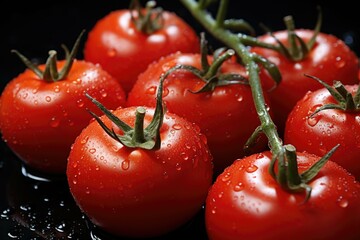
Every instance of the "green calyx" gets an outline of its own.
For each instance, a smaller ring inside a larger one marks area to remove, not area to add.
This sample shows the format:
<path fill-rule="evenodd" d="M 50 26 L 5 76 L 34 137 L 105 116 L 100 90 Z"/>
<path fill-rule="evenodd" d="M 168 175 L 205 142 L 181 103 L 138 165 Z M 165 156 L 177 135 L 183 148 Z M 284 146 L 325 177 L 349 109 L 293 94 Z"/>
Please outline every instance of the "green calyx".
<path fill-rule="evenodd" d="M 248 80 L 243 76 L 239 74 L 231 73 L 227 73 L 225 74 L 221 73 L 220 69 L 223 63 L 227 60 L 235 55 L 235 51 L 231 49 L 226 50 L 222 48 L 216 50 L 213 55 L 213 63 L 209 65 L 208 56 L 207 42 L 205 38 L 205 35 L 202 31 L 201 36 L 201 69 L 189 65 L 175 66 L 173 70 L 179 69 L 183 69 L 188 71 L 192 73 L 204 81 L 205 84 L 197 91 L 190 91 L 193 93 L 197 93 L 213 91 L 217 86 L 223 86 L 235 84 L 244 84 L 248 85 Z"/>
<path fill-rule="evenodd" d="M 276 37 L 269 28 L 263 25 L 262 26 L 276 41 L 278 45 L 277 51 L 281 53 L 290 60 L 295 61 L 300 61 L 304 59 L 308 54 L 313 47 L 316 41 L 316 37 L 317 37 L 320 31 L 322 23 L 322 12 L 320 8 L 318 8 L 318 12 L 319 12 L 317 21 L 316 25 L 314 29 L 314 33 L 310 40 L 306 43 L 301 37 L 296 34 L 296 30 L 293 17 L 289 16 L 284 17 L 284 21 L 287 28 L 288 36 L 288 40 L 289 46 L 287 47 L 281 42 Z"/>
<path fill-rule="evenodd" d="M 284 146 L 282 140 L 279 136 L 276 126 L 272 120 L 266 104 L 259 74 L 260 69 L 260 65 L 264 66 L 276 81 L 277 84 L 282 78 L 275 64 L 273 64 L 266 59 L 256 54 L 250 52 L 248 46 L 257 46 L 280 51 L 282 50 L 278 45 L 268 44 L 246 35 L 247 34 L 235 33 L 226 27 L 220 22 L 225 21 L 226 9 L 230 0 L 220 0 L 219 7 L 214 18 L 211 12 L 207 9 L 210 4 L 217 0 L 180 0 L 182 4 L 186 7 L 197 21 L 211 34 L 229 48 L 234 50 L 238 58 L 244 65 L 248 73 L 248 79 L 251 89 L 255 107 L 261 124 L 255 131 L 251 138 L 256 139 L 260 133 L 265 134 L 268 140 L 268 144 L 273 156 L 269 169 L 270 174 L 279 184 L 283 189 L 290 192 L 305 192 L 306 196 L 305 201 L 308 201 L 311 195 L 311 190 L 310 181 L 314 179 L 320 170 L 336 149 L 338 145 L 307 170 L 300 174 L 298 170 L 296 159 L 296 152 L 294 147 L 290 145 Z M 311 49 L 315 41 L 315 35 L 306 48 Z M 315 31 L 319 32 L 321 20 L 319 20 Z M 251 140 L 247 143 L 249 147 L 256 142 Z M 299 41 L 295 35 L 295 42 Z M 299 45 L 304 45 L 300 41 Z M 304 49 L 304 46 L 299 47 Z"/>
<path fill-rule="evenodd" d="M 66 78 L 69 73 L 78 50 L 80 44 L 80 40 L 83 35 L 85 31 L 83 30 L 78 37 L 70 53 L 68 49 L 64 44 L 62 47 L 65 52 L 65 64 L 62 69 L 58 72 L 57 65 L 57 53 L 54 49 L 49 51 L 49 56 L 46 62 L 44 71 L 41 70 L 28 59 L 23 55 L 16 50 L 11 51 L 16 54 L 25 65 L 36 74 L 39 78 L 44 80 L 48 82 L 54 82 L 62 80 Z"/>
<path fill-rule="evenodd" d="M 129 8 L 131 12 L 131 18 L 137 30 L 149 35 L 163 27 L 163 9 L 159 7 L 155 8 L 157 2 L 153 1 L 148 1 L 144 9 L 139 2 L 139 0 L 132 0 Z"/>
<path fill-rule="evenodd" d="M 296 150 L 294 146 L 290 144 L 283 146 L 283 153 L 281 154 L 273 155 L 270 165 L 269 172 L 273 177 L 283 188 L 293 192 L 300 192 L 305 191 L 306 195 L 304 202 L 308 201 L 311 195 L 312 188 L 307 184 L 316 177 L 319 172 L 332 155 L 341 144 L 338 144 L 319 160 L 316 162 L 309 168 L 300 174 L 298 171 L 297 159 L 296 154 Z M 275 163 L 278 162 L 278 172 L 275 171 Z"/>
<path fill-rule="evenodd" d="M 169 75 L 164 75 L 160 80 L 161 84 L 159 86 L 157 93 L 157 99 L 156 106 L 152 120 L 147 127 L 144 127 L 144 120 L 146 109 L 143 107 L 137 107 L 135 114 L 135 123 L 134 128 L 130 126 L 116 116 L 109 110 L 105 108 L 102 104 L 88 94 L 85 95 L 109 118 L 117 127 L 123 131 L 122 135 L 117 134 L 114 130 L 107 127 L 101 119 L 96 114 L 89 110 L 90 113 L 100 125 L 108 135 L 117 141 L 128 147 L 133 148 L 141 148 L 151 150 L 155 150 L 160 148 L 161 144 L 160 133 L 160 129 L 162 125 L 165 112 L 162 99 L 163 86 L 162 81 Z"/>
<path fill-rule="evenodd" d="M 309 77 L 317 81 L 325 87 L 336 101 L 337 101 L 337 104 L 326 104 L 316 109 L 310 116 L 311 117 L 312 117 L 319 112 L 328 109 L 338 109 L 343 111 L 356 112 L 360 111 L 360 85 L 357 90 L 357 91 L 354 96 L 350 93 L 340 81 L 334 81 L 334 83 L 332 87 L 320 79 L 314 76 L 312 76 L 305 74 L 305 76 Z"/>

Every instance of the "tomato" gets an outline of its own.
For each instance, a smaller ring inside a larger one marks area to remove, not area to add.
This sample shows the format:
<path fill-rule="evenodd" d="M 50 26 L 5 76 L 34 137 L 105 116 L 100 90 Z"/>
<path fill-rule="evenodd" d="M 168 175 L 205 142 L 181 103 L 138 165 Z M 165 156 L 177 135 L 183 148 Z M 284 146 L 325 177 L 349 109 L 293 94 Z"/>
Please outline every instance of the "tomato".
<path fill-rule="evenodd" d="M 214 169 L 215 175 L 219 174 L 224 168 L 232 163 L 237 158 L 245 155 L 243 148 L 246 142 L 256 128 L 260 124 L 252 98 L 252 94 L 249 85 L 237 84 L 218 86 L 212 91 L 197 93 L 195 94 L 190 91 L 197 91 L 205 85 L 204 81 L 190 72 L 183 70 L 177 70 L 169 75 L 164 82 L 163 97 L 167 110 L 187 119 L 199 126 L 202 132 L 207 138 L 207 142 L 214 159 Z M 159 78 L 169 69 L 177 65 L 187 65 L 200 68 L 201 64 L 201 54 L 195 54 L 175 53 L 162 58 L 158 61 L 150 65 L 139 77 L 133 88 L 129 93 L 127 101 L 128 106 L 140 105 L 151 106 L 155 106 L 155 95 L 159 82 Z M 246 75 L 245 68 L 233 59 L 229 59 L 223 63 L 220 69 L 221 73 L 234 73 Z M 256 151 L 267 148 L 267 141 L 263 135 L 252 150 Z M 209 56 L 209 62 L 211 63 L 213 57 Z"/>
<path fill-rule="evenodd" d="M 139 13 L 134 10 L 126 9 L 121 9 L 112 12 L 100 19 L 90 31 L 87 39 L 85 43 L 84 54 L 85 60 L 101 64 L 105 70 L 106 70 L 120 82 L 126 92 L 130 91 L 139 74 L 145 70 L 150 63 L 161 57 L 177 51 L 186 52 L 199 52 L 199 40 L 195 31 L 182 19 L 174 13 L 167 11 L 162 12 L 160 24 L 162 24 L 160 28 L 148 33 L 138 30 L 132 19 L 132 13 L 137 20 Z"/>
<path fill-rule="evenodd" d="M 199 128 L 174 114 L 166 113 L 160 131 L 161 147 L 156 150 L 148 150 L 138 147 L 130 148 L 111 138 L 100 126 L 97 122 L 90 123 L 77 138 L 72 147 L 68 161 L 67 174 L 70 190 L 77 204 L 92 222 L 104 230 L 115 235 L 130 237 L 150 237 L 163 235 L 179 227 L 187 222 L 201 209 L 212 181 L 212 166 L 211 155 L 207 146 L 205 137 L 200 132 Z M 134 126 L 135 113 L 136 107 L 116 109 L 113 114 L 130 126 Z M 117 134 L 121 134 L 119 128 L 103 115 L 102 120 L 105 125 L 114 130 Z M 148 125 L 154 112 L 150 107 L 146 111 L 144 126 Z"/>
<path fill-rule="evenodd" d="M 274 120 L 281 135 L 284 129 L 286 120 L 288 115 L 297 102 L 305 95 L 307 91 L 312 91 L 323 87 L 322 85 L 315 81 L 304 76 L 304 74 L 312 75 L 325 80 L 328 84 L 332 84 L 333 79 L 342 80 L 344 84 L 355 84 L 359 81 L 357 76 L 358 72 L 358 59 L 355 53 L 340 39 L 333 35 L 322 33 L 318 33 L 315 43 L 308 54 L 304 59 L 296 61 L 290 60 L 280 53 L 269 49 L 254 47 L 252 51 L 263 56 L 277 65 L 282 76 L 282 80 L 278 86 L 273 91 L 269 92 L 269 97 L 273 108 L 274 116 Z M 275 84 L 266 71 L 261 71 L 260 77 L 263 82 L 264 89 L 269 89 Z M 300 29 L 296 29 L 296 34 L 306 42 L 310 40 L 314 33 L 312 30 Z M 279 41 L 288 46 L 287 31 L 279 31 L 273 33 Z M 259 36 L 259 40 L 268 43 L 276 44 L 274 38 L 268 34 Z"/>
<path fill-rule="evenodd" d="M 261 152 L 236 161 L 221 174 L 211 188 L 206 201 L 205 210 L 205 222 L 208 235 L 211 240 L 259 239 L 263 240 L 270 239 L 324 239 L 328 240 L 335 239 L 359 239 L 360 235 L 359 225 L 360 221 L 360 184 L 344 169 L 334 162 L 328 161 L 312 181 L 308 183 L 313 189 L 309 200 L 304 203 L 305 193 L 291 193 L 286 191 L 273 179 L 268 170 L 271 159 L 271 152 Z M 299 172 L 301 173 L 320 158 L 315 155 L 297 152 L 297 157 Z"/>
<path fill-rule="evenodd" d="M 323 110 L 311 116 L 314 111 L 327 104 L 336 104 L 336 101 L 325 87 L 315 91 L 307 93 L 295 106 L 286 123 L 284 138 L 285 143 L 290 143 L 296 146 L 298 150 L 305 151 L 320 155 L 324 154 L 339 142 L 340 146 L 332 157 L 332 160 L 345 168 L 359 180 L 360 178 L 360 167 L 359 163 L 360 153 L 360 136 L 356 133 L 360 132 L 360 113 L 357 111 L 345 111 L 338 109 L 329 109 Z M 348 91 L 353 95 L 355 95 L 359 84 L 345 86 Z"/>
<path fill-rule="evenodd" d="M 110 108 L 116 108 L 125 104 L 125 94 L 120 84 L 111 76 L 99 66 L 82 60 L 75 60 L 67 76 L 63 80 L 49 82 L 42 79 L 28 68 L 8 83 L 2 93 L 0 108 L 0 127 L 3 139 L 15 154 L 30 168 L 44 173 L 59 174 L 65 174 L 66 164 L 71 145 L 76 137 L 89 122 L 92 117 L 85 109 L 94 109 L 93 104 L 89 104 L 84 94 L 85 91 L 102 101 Z M 58 69 L 62 69 L 65 63 L 63 59 L 57 62 Z M 39 66 L 39 70 L 44 70 L 45 64 Z"/>

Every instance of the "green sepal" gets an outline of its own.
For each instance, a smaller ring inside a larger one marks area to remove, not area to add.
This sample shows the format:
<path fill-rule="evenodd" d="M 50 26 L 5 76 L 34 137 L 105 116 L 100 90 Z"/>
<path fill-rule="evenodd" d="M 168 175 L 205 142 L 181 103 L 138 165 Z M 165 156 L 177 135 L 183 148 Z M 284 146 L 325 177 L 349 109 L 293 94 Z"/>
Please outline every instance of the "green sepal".
<path fill-rule="evenodd" d="M 32 71 L 41 79 L 48 82 L 54 82 L 59 81 L 65 79 L 70 71 L 76 55 L 78 51 L 80 43 L 81 38 L 86 30 L 83 30 L 80 34 L 76 40 L 70 54 L 68 49 L 63 45 L 61 46 L 65 51 L 65 63 L 63 67 L 59 72 L 57 68 L 57 53 L 54 49 L 49 51 L 49 56 L 46 62 L 44 71 L 42 71 L 34 64 L 27 58 L 16 50 L 12 50 L 11 52 L 15 53 L 26 66 Z"/>

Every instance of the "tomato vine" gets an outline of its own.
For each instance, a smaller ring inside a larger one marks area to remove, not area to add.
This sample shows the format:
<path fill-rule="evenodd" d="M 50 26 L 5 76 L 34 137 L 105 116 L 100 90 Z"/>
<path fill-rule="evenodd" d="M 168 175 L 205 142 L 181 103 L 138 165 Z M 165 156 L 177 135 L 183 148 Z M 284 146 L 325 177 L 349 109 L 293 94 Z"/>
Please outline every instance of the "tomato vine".
<path fill-rule="evenodd" d="M 228 28 L 226 24 L 226 16 L 229 0 L 220 0 L 215 19 L 211 12 L 207 11 L 207 7 L 214 1 L 204 0 L 181 0 L 182 4 L 186 7 L 197 21 L 211 34 L 225 45 L 234 50 L 245 66 L 249 75 L 249 82 L 252 92 L 253 98 L 257 113 L 261 123 L 257 132 L 262 132 L 267 136 L 270 148 L 273 156 L 269 168 L 270 173 L 279 184 L 284 188 L 291 191 L 306 190 L 306 201 L 311 196 L 311 188 L 307 183 L 314 178 L 321 168 L 326 162 L 339 145 L 336 146 L 311 167 L 306 171 L 299 175 L 297 168 L 294 164 L 296 164 L 296 150 L 294 146 L 290 145 L 284 145 L 282 140 L 279 135 L 276 127 L 268 111 L 265 103 L 263 91 L 260 83 L 259 72 L 260 70 L 259 63 L 267 70 L 277 83 L 282 79 L 277 68 L 269 60 L 265 59 L 258 55 L 249 51 L 247 45 L 255 45 L 275 49 L 280 48 L 280 46 L 270 46 L 244 34 L 239 34 L 231 30 L 234 28 Z M 275 172 L 275 165 L 277 162 L 278 172 Z"/>

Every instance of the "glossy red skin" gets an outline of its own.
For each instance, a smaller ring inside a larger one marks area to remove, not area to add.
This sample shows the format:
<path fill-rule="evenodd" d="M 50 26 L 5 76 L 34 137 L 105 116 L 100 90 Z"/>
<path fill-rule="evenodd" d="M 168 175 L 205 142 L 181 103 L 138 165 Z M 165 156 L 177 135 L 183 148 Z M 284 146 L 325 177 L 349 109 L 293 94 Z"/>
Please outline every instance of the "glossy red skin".
<path fill-rule="evenodd" d="M 333 80 L 340 80 L 345 84 L 354 84 L 358 83 L 358 59 L 355 53 L 340 39 L 332 35 L 323 33 L 319 33 L 316 39 L 316 43 L 306 58 L 296 62 L 289 60 L 281 54 L 269 49 L 255 47 L 251 50 L 265 57 L 277 65 L 282 76 L 282 81 L 275 90 L 270 92 L 269 95 L 273 108 L 275 124 L 277 124 L 279 132 L 283 132 L 286 120 L 288 115 L 298 100 L 302 98 L 307 91 L 312 91 L 323 87 L 320 83 L 308 77 L 304 76 L 304 74 L 312 75 L 321 79 L 328 84 L 332 85 Z M 274 82 L 266 71 L 261 71 L 260 76 L 263 82 L 264 88 L 268 89 L 274 85 Z M 295 31 L 306 43 L 313 35 L 313 30 L 299 29 Z M 286 45 L 287 43 L 287 31 L 280 31 L 274 33 L 277 38 Z M 259 36 L 259 40 L 269 43 L 275 44 L 274 38 L 269 35 Z"/>
<path fill-rule="evenodd" d="M 129 92 L 137 78 L 138 74 L 144 71 L 151 62 L 157 60 L 161 57 L 177 51 L 186 52 L 199 52 L 199 40 L 195 31 L 183 20 L 174 13 L 165 11 L 163 12 L 164 24 L 162 28 L 148 35 L 137 30 L 131 19 L 131 11 L 126 9 L 111 12 L 103 18 L 99 20 L 90 32 L 85 43 L 84 54 L 85 60 L 101 64 L 105 70 L 118 79 L 126 92 Z"/>
<path fill-rule="evenodd" d="M 332 156 L 332 160 L 342 166 L 355 176 L 357 180 L 360 180 L 360 134 L 360 113 L 340 110 L 324 110 L 318 113 L 312 118 L 309 117 L 317 108 L 325 104 L 336 104 L 335 100 L 330 94 L 327 89 L 323 88 L 316 91 L 307 93 L 297 104 L 290 114 L 286 124 L 284 138 L 285 142 L 295 145 L 298 150 L 310 152 L 321 156 L 332 149 L 338 142 L 340 146 Z M 346 85 L 348 91 L 355 95 L 358 85 Z"/>
<path fill-rule="evenodd" d="M 41 79 L 28 69 L 9 82 L 2 93 L 0 108 L 0 126 L 3 139 L 15 154 L 29 167 L 44 173 L 57 174 L 65 174 L 67 158 L 72 144 L 76 137 L 89 122 L 92 117 L 86 109 L 100 113 L 96 106 L 88 100 L 84 94 L 86 92 L 103 103 L 108 109 L 114 109 L 125 104 L 125 93 L 119 83 L 99 66 L 88 62 L 75 60 L 67 77 L 61 81 L 53 82 L 47 82 Z M 62 68 L 64 61 L 58 61 L 58 69 Z M 39 69 L 44 69 L 44 65 L 40 65 Z"/>
<path fill-rule="evenodd" d="M 243 147 L 255 129 L 260 123 L 253 101 L 251 91 L 249 85 L 237 84 L 216 87 L 214 91 L 196 94 L 189 92 L 198 90 L 204 85 L 204 81 L 200 79 L 193 74 L 185 71 L 180 70 L 170 74 L 164 82 L 164 86 L 163 99 L 166 105 L 167 110 L 185 118 L 199 126 L 201 130 L 207 138 L 209 147 L 214 159 L 214 166 L 215 176 L 221 172 L 236 159 L 245 155 Z M 128 96 L 127 105 L 132 106 L 138 105 L 155 106 L 155 96 L 160 76 L 170 68 L 178 64 L 190 65 L 195 67 L 200 68 L 200 54 L 189 54 L 177 53 L 169 55 L 150 65 L 147 70 L 140 75 L 132 90 Z M 237 73 L 245 75 L 245 69 L 232 59 L 223 64 L 221 71 L 225 73 Z M 264 136 L 256 145 L 256 147 L 252 150 L 257 151 L 265 149 L 268 144 Z"/>
<path fill-rule="evenodd" d="M 209 191 L 205 207 L 205 220 L 207 232 L 210 240 L 227 240 L 250 239 L 256 240 L 291 239 L 295 240 L 306 239 L 328 240 L 345 239 L 360 239 L 360 184 L 340 166 L 334 162 L 328 161 L 318 175 L 309 183 L 313 190 L 310 200 L 303 204 L 305 193 L 290 193 L 282 189 L 269 174 L 268 167 L 272 156 L 269 152 L 255 154 L 235 162 L 220 175 Z M 306 153 L 297 153 L 300 173 L 306 169 L 320 157 Z"/>
<path fill-rule="evenodd" d="M 137 237 L 150 237 L 163 235 L 179 227 L 187 222 L 198 212 L 205 201 L 208 189 L 212 182 L 212 162 L 204 135 L 200 134 L 199 129 L 187 121 L 173 114 L 166 114 L 161 129 L 161 148 L 157 150 L 146 150 L 138 148 L 128 148 L 108 136 L 96 121 L 85 128 L 76 140 L 69 155 L 67 174 L 70 190 L 79 207 L 84 211 L 93 223 L 108 232 L 118 236 Z M 113 113 L 132 127 L 134 123 L 135 107 L 130 107 L 117 110 Z M 148 108 L 145 120 L 145 126 L 151 121 L 153 110 Z M 112 124 L 107 118 L 101 117 L 108 127 Z M 115 131 L 119 132 L 118 128 L 113 124 Z"/>

